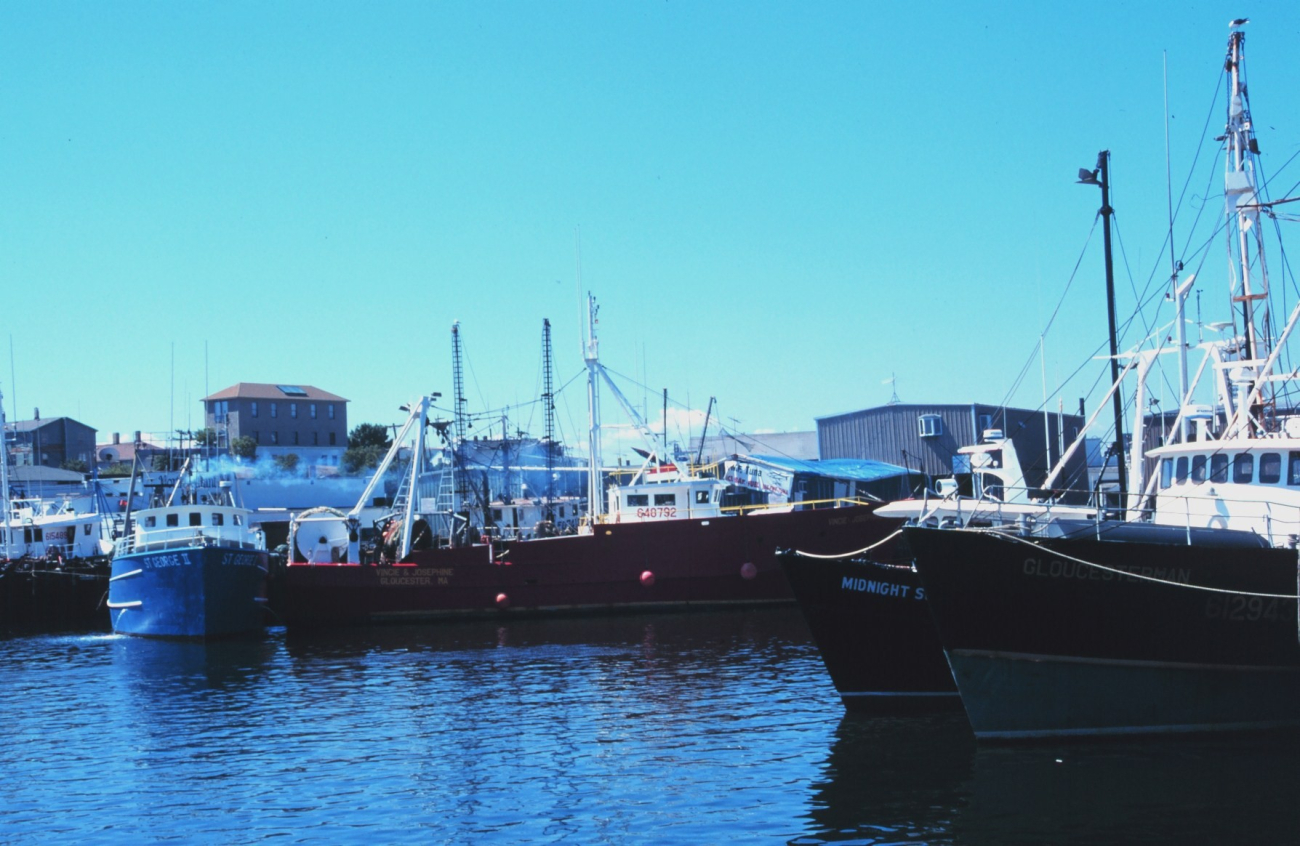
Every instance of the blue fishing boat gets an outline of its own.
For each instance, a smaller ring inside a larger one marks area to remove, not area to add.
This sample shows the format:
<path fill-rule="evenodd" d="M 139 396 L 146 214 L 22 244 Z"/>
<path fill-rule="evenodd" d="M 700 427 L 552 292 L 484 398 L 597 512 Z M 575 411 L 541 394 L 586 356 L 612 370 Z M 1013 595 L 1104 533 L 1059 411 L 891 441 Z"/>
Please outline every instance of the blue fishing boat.
<path fill-rule="evenodd" d="M 228 480 L 206 488 L 188 483 L 184 472 L 166 500 L 128 516 L 126 534 L 115 543 L 107 602 L 114 631 L 121 634 L 177 638 L 212 638 L 253 633 L 263 627 L 268 555 L 263 532 L 249 520 L 253 514 L 236 500 L 235 489 Z"/>

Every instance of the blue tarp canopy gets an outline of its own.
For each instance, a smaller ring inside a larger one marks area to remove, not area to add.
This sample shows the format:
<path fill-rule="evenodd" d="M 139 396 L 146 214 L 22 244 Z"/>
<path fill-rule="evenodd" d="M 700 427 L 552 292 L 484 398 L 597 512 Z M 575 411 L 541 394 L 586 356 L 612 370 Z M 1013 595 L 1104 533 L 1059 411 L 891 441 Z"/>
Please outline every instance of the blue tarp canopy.
<path fill-rule="evenodd" d="M 737 456 L 735 460 L 769 466 L 786 472 L 846 481 L 872 482 L 915 474 L 920 476 L 920 471 L 911 471 L 904 467 L 867 459 L 832 459 L 809 461 L 771 455 L 752 455 L 748 456 Z"/>

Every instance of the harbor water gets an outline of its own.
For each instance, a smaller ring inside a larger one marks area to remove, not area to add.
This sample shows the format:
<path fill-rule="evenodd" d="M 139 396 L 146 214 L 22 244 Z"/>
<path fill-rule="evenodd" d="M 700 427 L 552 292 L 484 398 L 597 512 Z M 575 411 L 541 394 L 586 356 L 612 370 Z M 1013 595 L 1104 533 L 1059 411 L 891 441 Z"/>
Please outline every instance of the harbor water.
<path fill-rule="evenodd" d="M 862 844 L 1294 842 L 1300 829 L 1300 740 L 1290 736 L 1223 737 L 997 747 L 975 744 L 961 714 L 908 718 L 845 716 L 797 609 L 367 628 L 298 635 L 274 629 L 257 639 L 207 645 L 134 639 L 96 631 L 6 637 L 0 641 L 0 843 L 724 843 Z"/>

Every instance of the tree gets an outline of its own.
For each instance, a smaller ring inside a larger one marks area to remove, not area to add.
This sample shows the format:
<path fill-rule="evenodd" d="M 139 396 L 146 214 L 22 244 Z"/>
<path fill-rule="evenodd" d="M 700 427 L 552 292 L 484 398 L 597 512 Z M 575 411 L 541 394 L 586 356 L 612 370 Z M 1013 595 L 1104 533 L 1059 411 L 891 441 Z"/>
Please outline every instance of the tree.
<path fill-rule="evenodd" d="M 83 460 L 79 459 L 72 459 L 62 462 L 60 469 L 84 473 L 88 471 L 87 463 Z"/>
<path fill-rule="evenodd" d="M 251 460 L 256 459 L 257 447 L 257 442 L 253 437 L 244 435 L 232 440 L 230 447 L 231 453 L 240 458 Z"/>
<path fill-rule="evenodd" d="M 350 446 L 343 454 L 341 462 L 341 469 L 345 475 L 356 475 L 364 471 L 376 468 L 387 452 L 387 448 L 376 444 Z"/>
<path fill-rule="evenodd" d="M 388 436 L 389 428 L 379 424 L 363 423 L 356 426 L 348 436 L 348 448 L 353 448 L 369 446 L 376 446 L 385 452 L 391 445 L 391 441 Z"/>
<path fill-rule="evenodd" d="M 132 471 L 130 465 L 119 462 L 110 465 L 100 471 L 99 475 L 103 478 L 122 478 L 129 477 Z"/>
<path fill-rule="evenodd" d="M 282 455 L 278 455 L 273 458 L 274 463 L 280 471 L 291 474 L 295 472 L 299 462 L 299 455 L 292 453 Z"/>
<path fill-rule="evenodd" d="M 193 438 L 195 445 L 200 447 L 217 446 L 217 434 L 215 430 L 211 428 L 207 428 L 193 433 Z"/>

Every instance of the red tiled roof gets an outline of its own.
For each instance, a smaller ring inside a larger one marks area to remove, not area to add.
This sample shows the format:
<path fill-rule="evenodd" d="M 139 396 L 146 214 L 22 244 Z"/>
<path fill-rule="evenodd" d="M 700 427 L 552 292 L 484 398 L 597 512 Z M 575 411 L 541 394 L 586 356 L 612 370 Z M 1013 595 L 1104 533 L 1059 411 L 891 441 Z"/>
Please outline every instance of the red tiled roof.
<path fill-rule="evenodd" d="M 344 402 L 349 400 L 309 385 L 299 385 L 290 383 L 270 384 L 242 382 L 206 397 L 204 401 L 237 398 L 278 400 L 314 400 Z M 282 388 L 300 389 L 302 394 L 288 394 Z"/>

